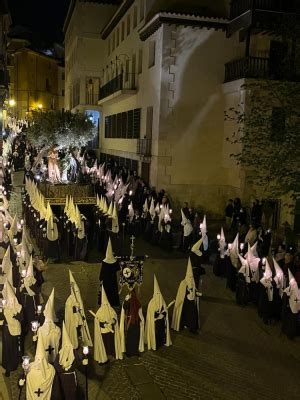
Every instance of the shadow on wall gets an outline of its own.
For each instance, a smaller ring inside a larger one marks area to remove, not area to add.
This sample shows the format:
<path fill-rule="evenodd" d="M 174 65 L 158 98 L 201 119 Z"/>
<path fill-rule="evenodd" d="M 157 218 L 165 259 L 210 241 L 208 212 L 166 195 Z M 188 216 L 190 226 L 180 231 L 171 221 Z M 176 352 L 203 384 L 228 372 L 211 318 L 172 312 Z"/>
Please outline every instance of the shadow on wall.
<path fill-rule="evenodd" d="M 216 175 L 222 174 L 220 163 L 223 149 L 224 121 L 223 113 L 224 107 L 224 102 L 222 90 L 222 84 L 224 76 L 224 64 L 227 60 L 225 54 L 230 54 L 230 50 L 225 48 L 225 34 L 220 31 L 201 29 L 181 28 L 176 30 L 176 51 L 170 56 L 170 48 L 165 47 L 164 52 L 165 63 L 163 69 L 165 75 L 169 75 L 169 66 L 175 59 L 174 75 L 174 94 L 171 92 L 168 81 L 164 80 L 161 98 L 171 100 L 173 95 L 173 106 L 165 110 L 166 119 L 162 123 L 162 131 L 167 133 L 169 143 L 172 147 L 172 171 L 179 182 L 185 182 L 183 195 L 188 199 L 192 197 L 192 189 L 190 185 L 195 184 L 220 186 L 221 179 L 216 182 Z M 227 192 L 217 200 L 220 204 L 227 201 Z M 193 171 L 187 170 L 191 162 L 195 164 Z M 195 199 L 197 203 L 202 201 Z M 169 136 L 168 132 L 173 132 Z M 176 185 L 176 181 L 171 183 Z"/>

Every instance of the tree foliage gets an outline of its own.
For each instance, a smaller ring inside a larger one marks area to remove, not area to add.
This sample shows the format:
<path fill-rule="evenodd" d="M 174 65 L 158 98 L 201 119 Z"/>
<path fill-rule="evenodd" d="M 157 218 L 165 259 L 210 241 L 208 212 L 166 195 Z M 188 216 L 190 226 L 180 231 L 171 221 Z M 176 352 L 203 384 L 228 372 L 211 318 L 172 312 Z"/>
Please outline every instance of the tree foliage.
<path fill-rule="evenodd" d="M 257 81 L 246 84 L 242 87 L 246 92 L 245 103 L 240 103 L 237 107 L 228 109 L 225 113 L 225 120 L 234 122 L 236 128 L 227 140 L 241 150 L 230 155 L 245 169 L 249 181 L 263 189 L 264 194 L 269 197 L 285 195 L 300 190 L 300 83 L 295 83 L 284 81 Z"/>
<path fill-rule="evenodd" d="M 87 115 L 79 112 L 73 113 L 69 111 L 33 111 L 29 119 L 29 125 L 26 131 L 26 136 L 32 145 L 39 148 L 43 147 L 50 148 L 56 145 L 60 148 L 79 148 L 85 146 L 88 142 L 94 138 L 97 133 L 96 127 Z"/>

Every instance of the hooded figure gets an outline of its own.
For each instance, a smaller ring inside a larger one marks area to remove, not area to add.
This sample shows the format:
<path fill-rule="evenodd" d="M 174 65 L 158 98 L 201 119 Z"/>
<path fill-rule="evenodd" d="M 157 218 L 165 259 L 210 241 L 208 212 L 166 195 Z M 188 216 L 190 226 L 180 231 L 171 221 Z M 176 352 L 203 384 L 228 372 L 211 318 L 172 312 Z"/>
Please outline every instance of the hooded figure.
<path fill-rule="evenodd" d="M 77 213 L 75 225 L 76 225 L 75 240 L 75 260 L 85 260 L 87 255 L 88 237 L 87 239 L 86 228 L 86 218 L 82 215 L 80 213 L 77 207 L 78 212 Z"/>
<path fill-rule="evenodd" d="M 162 295 L 155 274 L 154 277 L 154 291 L 153 296 L 148 305 L 145 332 L 145 342 L 149 349 L 156 350 L 163 345 L 168 346 L 172 345 L 169 326 L 168 308 Z"/>
<path fill-rule="evenodd" d="M 121 346 L 120 335 L 118 321 L 116 313 L 109 303 L 105 291 L 104 287 L 102 287 L 101 300 L 101 305 L 96 314 L 95 313 L 94 326 L 94 359 L 99 363 L 104 363 L 108 361 L 108 357 L 111 356 L 117 359 L 122 359 L 123 357 Z"/>
<path fill-rule="evenodd" d="M 8 280 L 5 282 L 3 292 L 3 298 L 5 302 L 3 314 L 4 315 L 2 339 L 2 345 L 3 349 L 2 358 L 2 365 L 6 372 L 6 376 L 9 376 L 10 372 L 16 370 L 22 358 L 23 350 L 23 342 L 21 334 L 22 308 L 15 295 L 14 290 Z"/>
<path fill-rule="evenodd" d="M 231 242 L 228 246 L 228 250 L 229 256 L 227 260 L 226 276 L 227 280 L 227 287 L 231 289 L 229 290 L 235 291 L 236 287 L 237 274 L 237 270 L 239 267 L 239 235 L 238 232 L 232 244 Z"/>
<path fill-rule="evenodd" d="M 31 322 L 36 319 L 36 315 L 37 305 L 40 305 L 39 299 L 39 295 L 41 290 L 34 276 L 32 255 L 31 254 L 27 269 L 21 269 L 21 281 L 17 294 L 20 304 L 22 304 L 24 316 L 23 325 L 22 327 L 25 334 L 31 329 Z"/>
<path fill-rule="evenodd" d="M 258 307 L 258 314 L 262 317 L 265 324 L 268 324 L 274 315 L 274 305 L 273 301 L 274 295 L 275 282 L 273 281 L 271 268 L 267 259 L 266 258 L 265 265 L 265 270 L 263 276 L 260 280 L 260 285 Z"/>
<path fill-rule="evenodd" d="M 46 237 L 46 247 L 45 256 L 54 260 L 59 260 L 60 258 L 58 234 L 58 230 L 57 223 L 55 222 L 53 214 L 50 205 L 47 210 L 47 216 Z"/>
<path fill-rule="evenodd" d="M 259 296 L 259 288 L 260 284 L 259 282 L 260 278 L 259 271 L 259 265 L 262 264 L 262 263 L 259 257 L 257 256 L 256 245 L 250 247 L 250 245 L 248 242 L 248 250 L 246 254 L 246 258 L 250 269 L 251 282 L 249 286 L 249 296 L 251 301 L 255 304 L 257 304 Z"/>
<path fill-rule="evenodd" d="M 44 310 L 45 321 L 38 331 L 38 338 L 43 337 L 44 349 L 47 355 L 47 360 L 52 363 L 53 363 L 58 353 L 60 339 L 61 337 L 61 330 L 54 322 L 56 319 L 54 308 L 54 287 L 49 297 Z"/>
<path fill-rule="evenodd" d="M 43 341 L 43 337 L 39 335 L 37 346 L 34 362 L 29 364 L 29 371 L 26 378 L 26 396 L 27 400 L 32 399 L 51 400 L 52 389 L 55 375 L 55 370 L 53 366 L 49 364 L 46 357 L 45 348 L 45 344 Z"/>
<path fill-rule="evenodd" d="M 300 308 L 300 291 L 297 283 L 295 279 L 290 270 L 288 270 L 289 285 L 284 291 L 283 297 L 282 316 L 282 332 L 286 334 L 292 340 L 298 333 L 298 320 Z"/>
<path fill-rule="evenodd" d="M 221 227 L 221 231 L 220 235 L 217 236 L 218 242 L 218 251 L 213 267 L 213 271 L 216 276 L 226 276 L 227 255 L 226 248 L 226 242 L 223 227 Z"/>
<path fill-rule="evenodd" d="M 77 390 L 78 386 L 77 381 L 76 371 L 75 369 L 77 362 L 74 349 L 70 339 L 64 322 L 63 321 L 62 337 L 62 341 L 61 348 L 56 358 L 54 363 L 54 367 L 56 372 L 55 382 L 53 391 L 55 395 L 54 398 L 57 400 L 74 400 L 78 399 L 78 394 Z"/>
<path fill-rule="evenodd" d="M 192 267 L 196 288 L 199 288 L 200 279 L 201 275 L 205 274 L 205 269 L 201 266 L 202 260 L 202 253 L 200 249 L 200 248 L 203 242 L 203 238 L 201 238 L 192 246 L 191 251 L 189 257 Z"/>
<path fill-rule="evenodd" d="M 86 319 L 84 307 L 79 288 L 75 280 L 71 271 L 69 271 L 71 293 L 66 301 L 65 308 L 65 322 L 69 337 L 75 350 L 79 347 L 79 336 L 81 339 L 82 345 L 92 347 L 92 342 L 88 326 Z"/>
<path fill-rule="evenodd" d="M 184 213 L 183 209 L 181 209 L 181 213 L 182 219 L 181 224 L 183 227 L 183 250 L 184 252 L 188 251 L 189 247 L 190 247 L 193 230 L 193 228 L 191 222 L 186 216 Z"/>
<path fill-rule="evenodd" d="M 120 306 L 119 293 L 117 278 L 117 273 L 120 269 L 118 260 L 114 257 L 112 249 L 111 239 L 109 238 L 107 246 L 106 255 L 105 259 L 102 261 L 102 265 L 99 278 L 101 287 L 102 285 L 106 292 L 109 302 L 111 306 L 116 307 Z"/>
<path fill-rule="evenodd" d="M 122 353 L 126 353 L 128 357 L 132 356 L 136 356 L 140 353 L 144 351 L 144 318 L 141 305 L 137 297 L 134 288 L 125 298 L 122 307 L 120 321 L 120 336 Z"/>
<path fill-rule="evenodd" d="M 237 303 L 244 306 L 248 304 L 249 298 L 249 286 L 251 281 L 249 265 L 247 260 L 239 254 L 238 256 L 240 261 L 241 266 L 239 270 L 237 275 L 236 288 L 236 299 Z"/>
<path fill-rule="evenodd" d="M 171 328 L 177 331 L 185 327 L 189 328 L 190 332 L 195 333 L 200 328 L 199 309 L 199 297 L 202 295 L 198 292 L 197 292 L 193 274 L 192 267 L 190 259 L 189 258 L 188 262 L 185 279 L 181 281 L 177 293 L 173 314 Z"/>

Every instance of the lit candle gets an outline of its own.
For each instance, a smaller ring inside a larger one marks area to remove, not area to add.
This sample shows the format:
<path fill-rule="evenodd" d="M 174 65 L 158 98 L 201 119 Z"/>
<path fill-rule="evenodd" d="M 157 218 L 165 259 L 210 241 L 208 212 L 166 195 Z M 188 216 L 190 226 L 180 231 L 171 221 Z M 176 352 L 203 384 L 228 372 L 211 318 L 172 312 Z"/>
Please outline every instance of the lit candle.
<path fill-rule="evenodd" d="M 37 305 L 37 314 L 40 315 L 42 311 L 42 305 Z"/>
<path fill-rule="evenodd" d="M 232 243 L 229 243 L 228 245 L 228 249 L 231 249 L 232 247 Z"/>
<path fill-rule="evenodd" d="M 31 328 L 33 333 L 36 333 L 40 325 L 38 321 L 32 321 L 31 324 Z"/>
<path fill-rule="evenodd" d="M 219 233 L 217 236 L 218 241 L 219 239 L 220 241 L 221 236 Z"/>
<path fill-rule="evenodd" d="M 25 278 L 27 273 L 26 269 L 22 269 L 21 271 L 21 275 L 24 279 Z"/>
<path fill-rule="evenodd" d="M 129 196 L 132 196 L 133 193 L 131 189 L 129 192 Z"/>
<path fill-rule="evenodd" d="M 240 245 L 240 249 L 243 250 L 244 248 L 244 243 L 241 243 Z"/>
<path fill-rule="evenodd" d="M 83 346 L 83 353 L 84 355 L 88 355 L 89 351 L 89 347 L 87 346 Z"/>

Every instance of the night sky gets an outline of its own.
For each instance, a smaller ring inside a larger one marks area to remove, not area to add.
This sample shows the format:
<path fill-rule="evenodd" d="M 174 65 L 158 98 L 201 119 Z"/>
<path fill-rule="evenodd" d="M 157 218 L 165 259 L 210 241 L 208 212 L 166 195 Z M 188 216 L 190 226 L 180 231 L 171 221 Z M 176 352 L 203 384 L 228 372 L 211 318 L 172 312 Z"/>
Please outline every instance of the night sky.
<path fill-rule="evenodd" d="M 29 28 L 34 34 L 34 38 L 41 42 L 43 42 L 47 45 L 54 41 L 63 42 L 63 36 L 62 29 L 65 17 L 71 0 L 8 0 L 8 5 L 10 10 L 12 21 L 14 26 L 18 25 Z"/>

